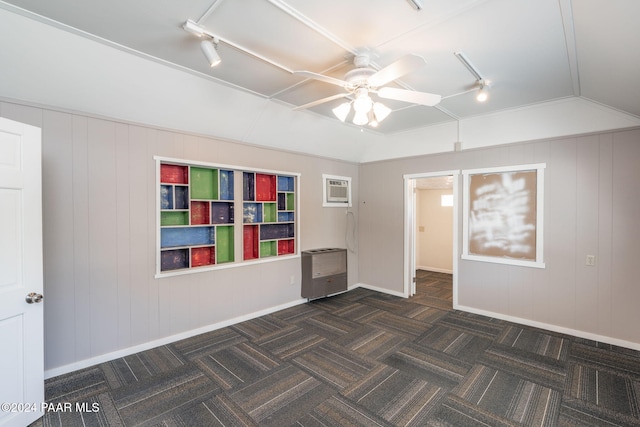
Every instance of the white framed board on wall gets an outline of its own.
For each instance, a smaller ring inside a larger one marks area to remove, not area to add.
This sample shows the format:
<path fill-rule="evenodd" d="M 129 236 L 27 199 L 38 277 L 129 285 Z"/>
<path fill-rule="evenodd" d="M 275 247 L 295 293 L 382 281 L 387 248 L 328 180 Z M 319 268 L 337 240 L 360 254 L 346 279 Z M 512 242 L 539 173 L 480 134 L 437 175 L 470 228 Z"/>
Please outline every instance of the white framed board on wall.
<path fill-rule="evenodd" d="M 494 168 L 463 170 L 463 259 L 541 268 L 545 268 L 543 252 L 543 230 L 544 176 L 545 164 L 529 164 Z"/>

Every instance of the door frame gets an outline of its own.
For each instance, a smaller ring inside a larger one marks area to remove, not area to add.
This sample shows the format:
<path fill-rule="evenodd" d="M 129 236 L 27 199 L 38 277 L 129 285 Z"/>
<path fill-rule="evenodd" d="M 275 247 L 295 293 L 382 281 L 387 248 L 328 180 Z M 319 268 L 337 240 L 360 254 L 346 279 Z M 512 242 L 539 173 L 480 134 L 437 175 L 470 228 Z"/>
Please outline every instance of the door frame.
<path fill-rule="evenodd" d="M 460 221 L 459 213 L 461 170 L 445 170 L 447 171 L 428 172 L 403 175 L 404 183 L 404 199 L 405 203 L 404 210 L 404 285 L 403 294 L 406 299 L 415 294 L 415 272 L 416 268 L 415 253 L 416 207 L 415 188 L 417 179 L 447 176 L 453 176 L 453 249 L 452 253 L 453 269 L 452 279 L 453 289 L 453 308 L 456 309 L 458 305 L 458 278 L 459 252 L 459 233 Z"/>

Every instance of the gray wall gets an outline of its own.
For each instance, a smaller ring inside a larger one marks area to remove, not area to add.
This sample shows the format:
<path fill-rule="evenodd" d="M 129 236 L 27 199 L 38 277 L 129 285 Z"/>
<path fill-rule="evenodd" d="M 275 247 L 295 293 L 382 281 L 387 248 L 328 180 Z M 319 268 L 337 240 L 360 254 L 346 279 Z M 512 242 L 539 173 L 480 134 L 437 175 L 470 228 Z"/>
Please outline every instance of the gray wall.
<path fill-rule="evenodd" d="M 0 116 L 43 128 L 43 180 L 45 287 L 45 334 L 46 370 L 67 366 L 279 306 L 299 301 L 300 262 L 295 259 L 154 280 L 155 246 L 155 155 L 301 173 L 301 249 L 329 246 L 344 247 L 348 221 L 343 209 L 321 208 L 321 173 L 353 177 L 354 208 L 358 231 L 357 251 L 349 256 L 349 284 L 361 283 L 400 293 L 403 279 L 403 174 L 545 162 L 545 260 L 548 266 L 544 270 L 460 260 L 459 269 L 459 303 L 468 308 L 640 344 L 640 295 L 636 258 L 640 258 L 640 191 L 640 129 L 425 156 L 359 165 L 278 151 L 131 124 L 0 101 Z M 585 254 L 597 255 L 597 267 L 584 266 Z M 288 284 L 294 274 L 295 286 Z"/>
<path fill-rule="evenodd" d="M 0 116 L 41 127 L 43 131 L 43 194 L 45 329 L 45 370 L 68 366 L 94 358 L 265 310 L 300 301 L 300 257 L 285 260 L 159 279 L 155 279 L 156 192 L 154 155 L 224 164 L 301 173 L 300 211 L 301 249 L 320 247 L 344 247 L 348 221 L 344 209 L 322 208 L 322 173 L 351 176 L 355 201 L 353 211 L 357 217 L 358 165 L 350 163 L 288 153 L 119 122 L 5 102 L 0 104 Z M 357 281 L 357 253 L 349 253 L 349 284 Z M 295 277 L 295 285 L 290 284 L 291 275 Z"/>
<path fill-rule="evenodd" d="M 416 191 L 416 229 L 415 234 L 416 238 L 415 247 L 416 268 L 433 271 L 451 273 L 453 269 L 453 261 L 452 257 L 453 247 L 453 208 L 449 206 L 441 206 L 441 199 L 442 195 L 452 195 L 453 189 L 421 189 Z"/>
<path fill-rule="evenodd" d="M 594 135 L 548 140 L 366 164 L 360 165 L 360 262 L 359 279 L 361 283 L 398 292 L 403 291 L 403 174 L 536 163 L 546 163 L 545 180 L 544 249 L 546 269 L 520 267 L 464 260 L 459 261 L 458 292 L 459 304 L 473 310 L 550 326 L 558 330 L 578 331 L 584 336 L 605 337 L 640 349 L 640 283 L 638 279 L 638 260 L 640 256 L 640 190 L 640 129 Z M 597 255 L 596 267 L 585 266 L 586 254 Z M 458 248 L 462 248 L 462 221 L 459 217 L 460 237 Z"/>

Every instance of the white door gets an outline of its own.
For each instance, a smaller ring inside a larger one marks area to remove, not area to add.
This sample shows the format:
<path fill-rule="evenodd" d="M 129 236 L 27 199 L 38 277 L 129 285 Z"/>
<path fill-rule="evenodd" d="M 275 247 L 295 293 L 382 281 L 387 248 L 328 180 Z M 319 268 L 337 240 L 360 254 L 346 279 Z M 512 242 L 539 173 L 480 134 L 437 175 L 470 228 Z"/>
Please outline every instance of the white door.
<path fill-rule="evenodd" d="M 44 397 L 43 313 L 42 295 L 43 289 L 42 244 L 41 149 L 41 133 L 39 128 L 0 118 L 0 406 L 0 426 L 25 426 L 39 418 Z"/>

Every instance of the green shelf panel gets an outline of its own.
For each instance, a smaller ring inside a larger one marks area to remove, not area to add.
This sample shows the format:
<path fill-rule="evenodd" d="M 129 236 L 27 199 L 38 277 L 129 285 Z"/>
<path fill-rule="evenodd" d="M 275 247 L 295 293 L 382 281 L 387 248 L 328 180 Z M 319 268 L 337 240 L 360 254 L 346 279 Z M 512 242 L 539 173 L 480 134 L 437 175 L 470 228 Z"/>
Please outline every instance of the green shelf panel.
<path fill-rule="evenodd" d="M 264 203 L 263 210 L 263 222 L 276 222 L 277 220 L 277 216 L 276 203 Z"/>
<path fill-rule="evenodd" d="M 218 263 L 233 262 L 234 260 L 234 226 L 216 226 L 216 246 L 217 254 L 216 258 Z"/>
<path fill-rule="evenodd" d="M 217 169 L 202 168 L 196 167 L 191 167 L 191 199 L 199 199 L 218 200 L 218 173 Z"/>
<path fill-rule="evenodd" d="M 161 212 L 161 226 L 189 225 L 189 213 L 185 211 L 181 212 L 173 211 L 175 212 Z"/>
<path fill-rule="evenodd" d="M 277 255 L 277 241 L 268 241 L 264 242 L 260 242 L 260 257 L 262 258 L 266 257 L 275 256 Z"/>
<path fill-rule="evenodd" d="M 295 211 L 295 197 L 293 193 L 287 193 L 286 198 L 287 210 L 293 211 L 294 209 Z"/>

